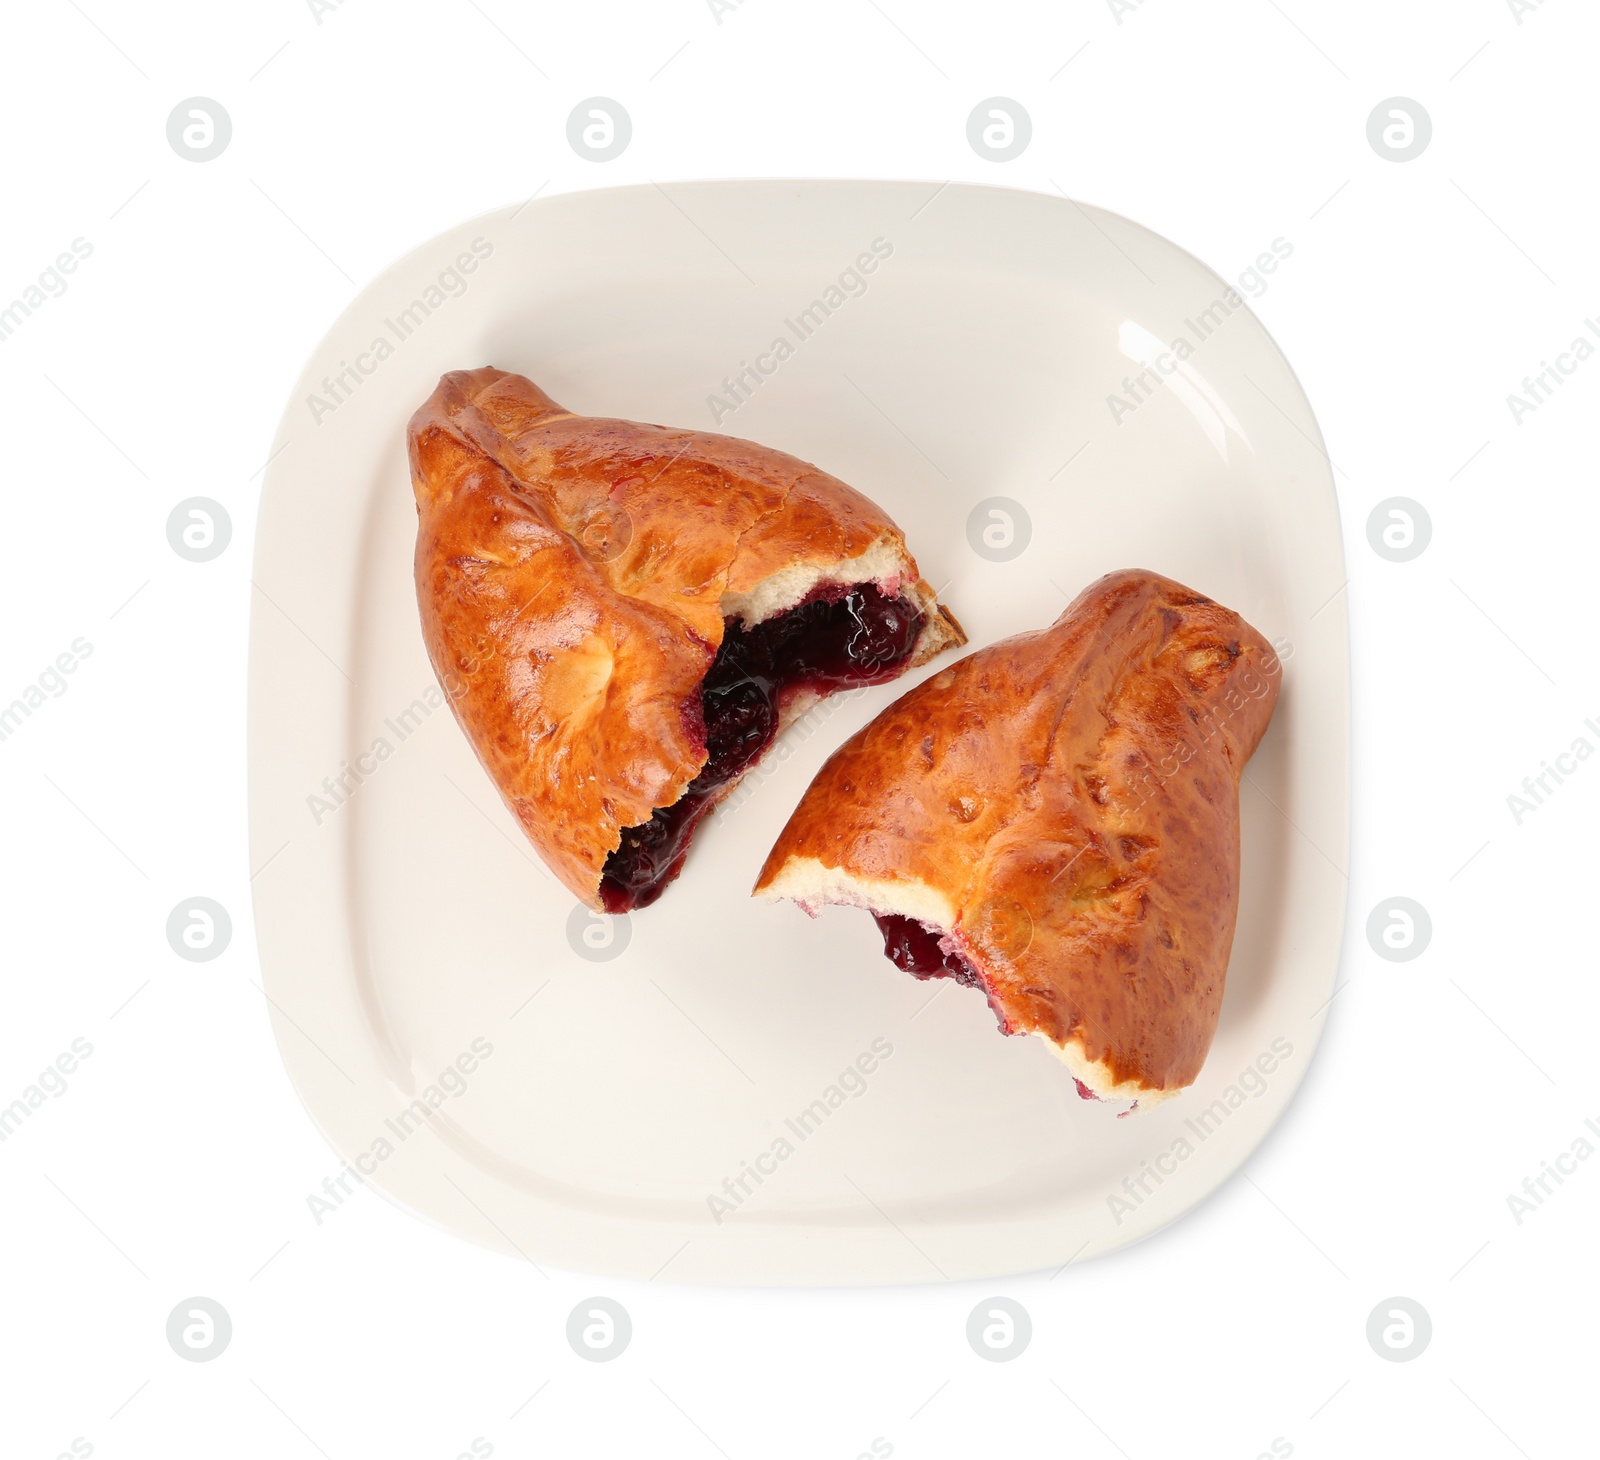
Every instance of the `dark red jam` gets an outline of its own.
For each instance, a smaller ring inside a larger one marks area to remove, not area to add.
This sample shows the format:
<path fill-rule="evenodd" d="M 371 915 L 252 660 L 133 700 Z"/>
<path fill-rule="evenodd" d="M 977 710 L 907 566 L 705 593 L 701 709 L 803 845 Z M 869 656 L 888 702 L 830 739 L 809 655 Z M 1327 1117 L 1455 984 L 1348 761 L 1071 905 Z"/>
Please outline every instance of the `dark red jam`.
<path fill-rule="evenodd" d="M 621 844 L 606 862 L 599 890 L 606 911 L 617 914 L 652 904 L 680 871 L 694 829 L 713 804 L 717 792 L 756 762 L 776 738 L 783 693 L 789 689 L 810 688 L 824 694 L 892 679 L 913 651 L 925 617 L 908 599 L 888 597 L 871 584 L 823 590 L 789 611 L 748 630 L 736 619 L 726 620 L 724 640 L 701 688 L 708 760 L 676 803 L 654 811 L 649 821 L 623 831 Z"/>
<path fill-rule="evenodd" d="M 896 966 L 920 979 L 949 977 L 966 986 L 982 987 L 982 980 L 959 953 L 945 951 L 939 946 L 940 934 L 919 921 L 900 915 L 874 913 L 874 918 L 884 939 L 884 953 Z"/>
<path fill-rule="evenodd" d="M 1008 1020 L 997 1005 L 981 975 L 959 952 L 947 951 L 940 946 L 941 934 L 921 922 L 901 915 L 873 913 L 873 917 L 883 937 L 885 954 L 896 966 L 920 979 L 950 978 L 963 985 L 980 989 L 985 995 L 1003 1033 L 1010 1034 L 1014 1032 Z"/>

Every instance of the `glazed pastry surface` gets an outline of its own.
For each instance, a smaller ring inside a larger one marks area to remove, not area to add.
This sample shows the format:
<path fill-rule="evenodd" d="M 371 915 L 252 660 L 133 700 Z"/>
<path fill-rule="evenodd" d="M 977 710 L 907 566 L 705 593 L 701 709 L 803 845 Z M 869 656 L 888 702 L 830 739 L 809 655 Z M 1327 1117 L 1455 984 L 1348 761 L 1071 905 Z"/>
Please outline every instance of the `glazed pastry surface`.
<path fill-rule="evenodd" d="M 726 619 L 757 624 L 848 584 L 871 583 L 924 616 L 916 642 L 895 673 L 965 638 L 920 577 L 897 526 L 865 496 L 793 456 L 735 438 L 571 413 L 522 376 L 490 368 L 449 373 L 409 423 L 409 459 L 419 519 L 414 570 L 424 639 L 437 676 L 478 757 L 543 860 L 576 895 L 598 907 L 602 874 L 623 833 L 679 799 L 708 759 L 701 687 L 724 639 Z M 782 709 L 792 715 L 806 688 L 796 684 Z"/>
<path fill-rule="evenodd" d="M 974 975 L 1007 1032 L 1041 1034 L 1094 1095 L 1148 1100 L 1192 1083 L 1209 1049 L 1220 1011 L 1239 898 L 1239 781 L 1266 729 L 1279 693 L 1281 669 L 1272 645 L 1237 614 L 1167 578 L 1129 569 L 1094 582 L 1049 629 L 1017 636 L 967 656 L 904 695 L 838 750 L 818 774 L 776 843 L 756 883 L 757 895 L 864 905 L 885 918 L 886 944 L 898 936 L 901 967 L 946 958 L 940 976 Z M 917 923 L 934 934 L 935 945 L 918 944 Z"/>

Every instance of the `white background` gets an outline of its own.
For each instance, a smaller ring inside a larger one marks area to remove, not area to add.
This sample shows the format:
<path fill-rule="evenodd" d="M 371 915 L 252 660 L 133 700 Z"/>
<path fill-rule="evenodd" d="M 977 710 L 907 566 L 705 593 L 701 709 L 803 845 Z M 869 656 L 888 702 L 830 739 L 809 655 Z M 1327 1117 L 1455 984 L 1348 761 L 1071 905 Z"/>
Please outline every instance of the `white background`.
<path fill-rule="evenodd" d="M 0 1436 L 6 1456 L 204 1456 L 453 1457 L 462 1453 L 764 1457 L 967 1456 L 1018 1447 L 1090 1457 L 1412 1454 L 1543 1457 L 1591 1452 L 1599 1160 L 1581 1161 L 1519 1224 L 1506 1199 L 1600 1120 L 1591 837 L 1600 766 L 1590 760 L 1517 825 L 1506 798 L 1600 718 L 1593 654 L 1594 360 L 1518 424 L 1505 400 L 1600 314 L 1595 252 L 1593 64 L 1600 22 L 1576 0 L 1315 4 L 1310 0 L 919 8 L 908 0 L 749 0 L 718 19 L 703 0 L 628 6 L 351 0 L 318 19 L 302 0 L 152 5 L 46 0 L 5 16 L 6 227 L 0 231 L 0 307 L 80 237 L 94 252 L 0 347 L 8 455 L 0 703 L 20 694 L 79 636 L 93 651 L 1 747 L 7 1016 L 0 1024 L 0 1105 L 81 1037 L 94 1054 L 0 1146 L 0 1201 L 6 1214 Z M 1178 1226 L 1117 1256 L 999 1285 L 810 1292 L 705 1290 L 540 1273 L 431 1230 L 366 1190 L 318 1228 L 304 1198 L 339 1166 L 287 1084 L 257 987 L 245 845 L 244 680 L 254 502 L 272 431 L 299 366 L 356 289 L 400 253 L 469 215 L 532 195 L 637 181 L 751 175 L 959 178 L 1071 194 L 1149 224 L 1232 278 L 1278 236 L 1295 250 L 1254 305 L 1299 372 L 1324 428 L 1343 506 L 1355 664 L 1354 844 L 1342 986 L 1309 1077 L 1287 1118 L 1242 1174 Z M 209 1295 L 232 1314 L 232 1344 L 214 1363 L 184 1363 L 165 1341 L 167 1313 L 189 1295 Z M 633 1344 L 615 1363 L 587 1364 L 565 1342 L 568 1311 L 598 1291 L 633 1315 Z M 1432 945 L 1412 963 L 1379 960 L 1364 935 L 1368 911 L 1393 894 L 1418 899 L 1433 916 Z M 213 963 L 180 962 L 163 932 L 170 908 L 199 893 L 231 910 L 233 942 Z M 1030 1311 L 1033 1342 L 1013 1363 L 986 1364 L 966 1344 L 967 1313 L 996 1291 Z M 167 513 L 191 495 L 225 503 L 235 536 L 215 562 L 190 564 L 167 546 Z M 599 93 L 628 108 L 633 142 L 615 162 L 582 161 L 565 141 L 573 104 Z M 1015 162 L 981 161 L 964 135 L 973 105 L 1000 94 L 1029 110 L 1034 138 Z M 1433 1341 L 1414 1362 L 1386 1363 L 1366 1342 L 1367 1314 L 1393 1294 L 1427 1308 Z M 168 112 L 196 94 L 221 101 L 235 130 L 220 158 L 196 165 L 167 144 Z M 1393 495 L 1421 501 L 1434 523 L 1428 550 L 1397 565 L 1368 547 L 1367 514 Z M 1367 143 L 1368 113 L 1394 95 L 1420 100 L 1435 131 L 1418 160 L 1388 162 Z"/>

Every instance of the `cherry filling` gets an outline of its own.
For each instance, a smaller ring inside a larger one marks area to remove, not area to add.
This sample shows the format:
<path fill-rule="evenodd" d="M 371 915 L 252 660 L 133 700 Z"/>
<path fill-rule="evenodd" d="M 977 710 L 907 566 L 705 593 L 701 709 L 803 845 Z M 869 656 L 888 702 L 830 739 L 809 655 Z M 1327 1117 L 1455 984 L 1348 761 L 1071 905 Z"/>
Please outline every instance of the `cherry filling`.
<path fill-rule="evenodd" d="M 617 914 L 653 903 L 681 869 L 694 828 L 713 805 L 718 792 L 757 761 L 776 738 L 782 702 L 788 692 L 806 687 L 822 694 L 891 680 L 913 651 L 925 618 L 910 600 L 886 595 L 871 584 L 823 586 L 798 606 L 750 629 L 734 618 L 726 620 L 723 642 L 701 688 L 708 761 L 677 802 L 655 810 L 649 821 L 624 830 L 620 846 L 607 858 L 599 891 L 606 911 Z"/>
<path fill-rule="evenodd" d="M 983 987 L 982 980 L 960 953 L 944 951 L 940 946 L 940 934 L 919 921 L 901 915 L 873 913 L 873 917 L 883 935 L 885 955 L 898 967 L 920 979 L 949 977 L 966 986 Z"/>
<path fill-rule="evenodd" d="M 998 1006 L 981 976 L 959 952 L 945 950 L 941 945 L 941 934 L 921 922 L 901 915 L 873 913 L 873 917 L 883 937 L 885 954 L 896 966 L 920 979 L 951 978 L 964 985 L 982 989 L 1003 1033 L 1009 1035 L 1017 1033 Z M 1074 1076 L 1074 1083 L 1080 1099 L 1099 1102 L 1102 1098 Z M 1131 1114 L 1139 1106 L 1136 1099 L 1118 1118 Z"/>
<path fill-rule="evenodd" d="M 921 922 L 901 915 L 872 913 L 883 937 L 885 954 L 896 966 L 920 979 L 950 978 L 963 985 L 980 989 L 985 995 L 1003 1034 L 1015 1033 L 1009 1021 L 996 1003 L 983 978 L 959 952 L 945 950 L 941 945 L 941 934 Z"/>

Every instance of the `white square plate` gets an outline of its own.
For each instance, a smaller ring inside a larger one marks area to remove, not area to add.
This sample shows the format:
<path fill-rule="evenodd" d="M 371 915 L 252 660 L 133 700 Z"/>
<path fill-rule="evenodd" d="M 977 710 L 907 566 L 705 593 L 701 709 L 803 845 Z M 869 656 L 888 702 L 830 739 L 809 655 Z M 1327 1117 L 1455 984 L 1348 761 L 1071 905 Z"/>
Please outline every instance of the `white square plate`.
<path fill-rule="evenodd" d="M 250 675 L 250 813 L 257 935 L 278 1044 L 304 1104 L 358 1177 L 462 1237 L 543 1262 L 621 1276 L 747 1283 L 870 1283 L 981 1277 L 1058 1265 L 1141 1238 L 1191 1208 L 1240 1166 L 1285 1108 L 1313 1053 L 1335 977 L 1344 911 L 1348 808 L 1348 654 L 1338 510 L 1317 423 L 1287 362 L 1236 293 L 1180 249 L 1125 219 L 1061 199 L 959 184 L 757 181 L 637 187 L 552 198 L 487 215 L 439 237 L 390 268 L 343 313 L 308 366 L 282 421 L 259 512 Z M 866 913 L 833 908 L 816 921 L 747 896 L 767 849 L 826 754 L 910 684 L 859 693 L 780 746 L 747 795 L 702 826 L 680 881 L 624 929 L 592 924 L 527 847 L 439 695 L 421 642 L 412 579 L 415 514 L 405 459 L 404 424 L 446 370 L 490 364 L 524 373 L 573 411 L 725 430 L 812 460 L 883 504 L 977 646 L 1051 622 L 1082 587 L 1109 569 L 1142 566 L 1174 577 L 1236 609 L 1281 646 L 1285 691 L 1243 787 L 1243 898 L 1220 1027 L 1199 1083 L 1181 1097 L 1125 1119 L 1083 1100 L 1042 1041 L 1002 1038 L 977 991 L 914 981 L 889 964 Z M 986 529 L 1025 550 L 993 562 L 971 544 Z M 749 365 L 737 410 L 727 384 Z"/>

